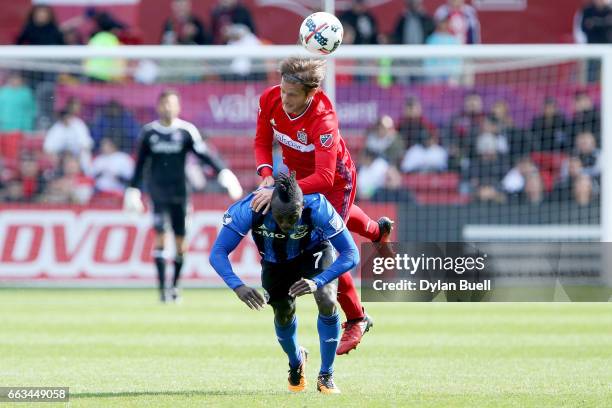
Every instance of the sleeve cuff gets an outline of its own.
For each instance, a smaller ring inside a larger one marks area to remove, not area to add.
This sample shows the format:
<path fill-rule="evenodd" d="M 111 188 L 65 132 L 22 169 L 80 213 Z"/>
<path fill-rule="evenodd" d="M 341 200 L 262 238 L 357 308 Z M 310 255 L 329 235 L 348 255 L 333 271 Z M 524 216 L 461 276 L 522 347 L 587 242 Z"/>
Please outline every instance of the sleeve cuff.
<path fill-rule="evenodd" d="M 272 176 L 273 174 L 273 167 L 269 164 L 263 164 L 259 166 L 258 166 L 256 172 L 262 177 Z"/>
<path fill-rule="evenodd" d="M 317 277 L 316 277 L 312 279 L 316 284 L 317 285 L 317 289 L 320 289 L 322 287 L 327 283 L 325 282 L 323 282 L 323 280 Z"/>
<path fill-rule="evenodd" d="M 236 280 L 232 280 L 231 282 L 227 282 L 227 285 L 233 290 L 234 290 L 239 287 L 244 285 L 244 284 L 240 279 L 236 277 Z"/>

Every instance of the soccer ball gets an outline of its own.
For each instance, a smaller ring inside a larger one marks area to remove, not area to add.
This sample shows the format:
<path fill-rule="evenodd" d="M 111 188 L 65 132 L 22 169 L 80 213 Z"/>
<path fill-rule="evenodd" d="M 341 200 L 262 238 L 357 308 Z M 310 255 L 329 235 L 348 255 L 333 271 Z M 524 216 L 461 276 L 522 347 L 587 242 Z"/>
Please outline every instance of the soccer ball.
<path fill-rule="evenodd" d="M 333 52 L 338 48 L 342 41 L 343 33 L 343 26 L 337 17 L 329 13 L 323 12 L 316 12 L 305 18 L 301 25 L 299 34 L 300 42 L 307 50 L 315 54 L 329 54 Z"/>

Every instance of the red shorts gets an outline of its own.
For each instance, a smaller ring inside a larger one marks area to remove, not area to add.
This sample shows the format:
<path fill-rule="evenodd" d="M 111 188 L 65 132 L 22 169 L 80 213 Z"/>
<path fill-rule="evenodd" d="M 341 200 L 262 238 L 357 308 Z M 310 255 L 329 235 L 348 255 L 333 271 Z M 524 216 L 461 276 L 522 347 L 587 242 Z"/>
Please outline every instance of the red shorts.
<path fill-rule="evenodd" d="M 334 208 L 341 216 L 345 222 L 347 221 L 351 207 L 354 201 L 356 192 L 356 170 L 353 166 L 352 169 L 348 169 L 346 173 L 341 175 L 345 183 L 343 184 L 336 182 L 331 190 L 324 194 L 324 195 Z"/>

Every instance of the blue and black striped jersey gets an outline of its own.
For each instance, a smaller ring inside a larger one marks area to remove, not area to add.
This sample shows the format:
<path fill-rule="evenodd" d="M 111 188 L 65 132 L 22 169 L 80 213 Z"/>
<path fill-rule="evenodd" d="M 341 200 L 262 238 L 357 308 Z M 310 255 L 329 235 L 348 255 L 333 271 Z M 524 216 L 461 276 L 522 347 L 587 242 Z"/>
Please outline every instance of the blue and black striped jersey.
<path fill-rule="evenodd" d="M 310 194 L 304 196 L 304 208 L 300 219 L 292 230 L 286 233 L 279 228 L 270 212 L 265 215 L 253 211 L 249 206 L 254 194 L 250 194 L 232 205 L 224 215 L 222 224 L 244 237 L 251 230 L 252 236 L 263 259 L 269 262 L 280 263 L 295 258 L 303 252 L 312 248 L 340 233 L 346 228 L 343 220 L 328 201 L 322 194 Z"/>

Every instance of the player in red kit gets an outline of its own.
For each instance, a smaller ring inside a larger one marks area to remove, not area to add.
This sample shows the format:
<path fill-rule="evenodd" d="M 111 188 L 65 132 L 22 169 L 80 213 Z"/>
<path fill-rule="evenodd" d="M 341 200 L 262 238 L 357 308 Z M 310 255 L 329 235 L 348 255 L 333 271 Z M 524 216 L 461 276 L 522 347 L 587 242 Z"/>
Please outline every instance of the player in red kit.
<path fill-rule="evenodd" d="M 383 216 L 378 222 L 371 220 L 354 202 L 356 187 L 356 168 L 340 132 L 336 113 L 330 100 L 320 88 L 325 72 L 325 60 L 298 57 L 291 57 L 280 63 L 281 83 L 264 91 L 261 96 L 254 147 L 258 173 L 262 178 L 261 187 L 270 187 L 274 186 L 272 153 L 273 139 L 282 147 L 283 161 L 290 170 L 296 172 L 298 183 L 304 194 L 317 193 L 323 194 L 343 218 L 350 231 L 357 233 L 375 242 L 386 242 L 391 232 L 393 221 Z M 350 272 L 340 276 L 338 284 L 338 300 L 348 320 L 344 325 L 344 332 L 337 350 L 337 354 L 344 354 L 357 347 L 363 335 L 373 324 L 362 307 Z M 256 192 L 252 202 L 253 209 L 267 211 L 273 190 L 263 188 Z"/>

